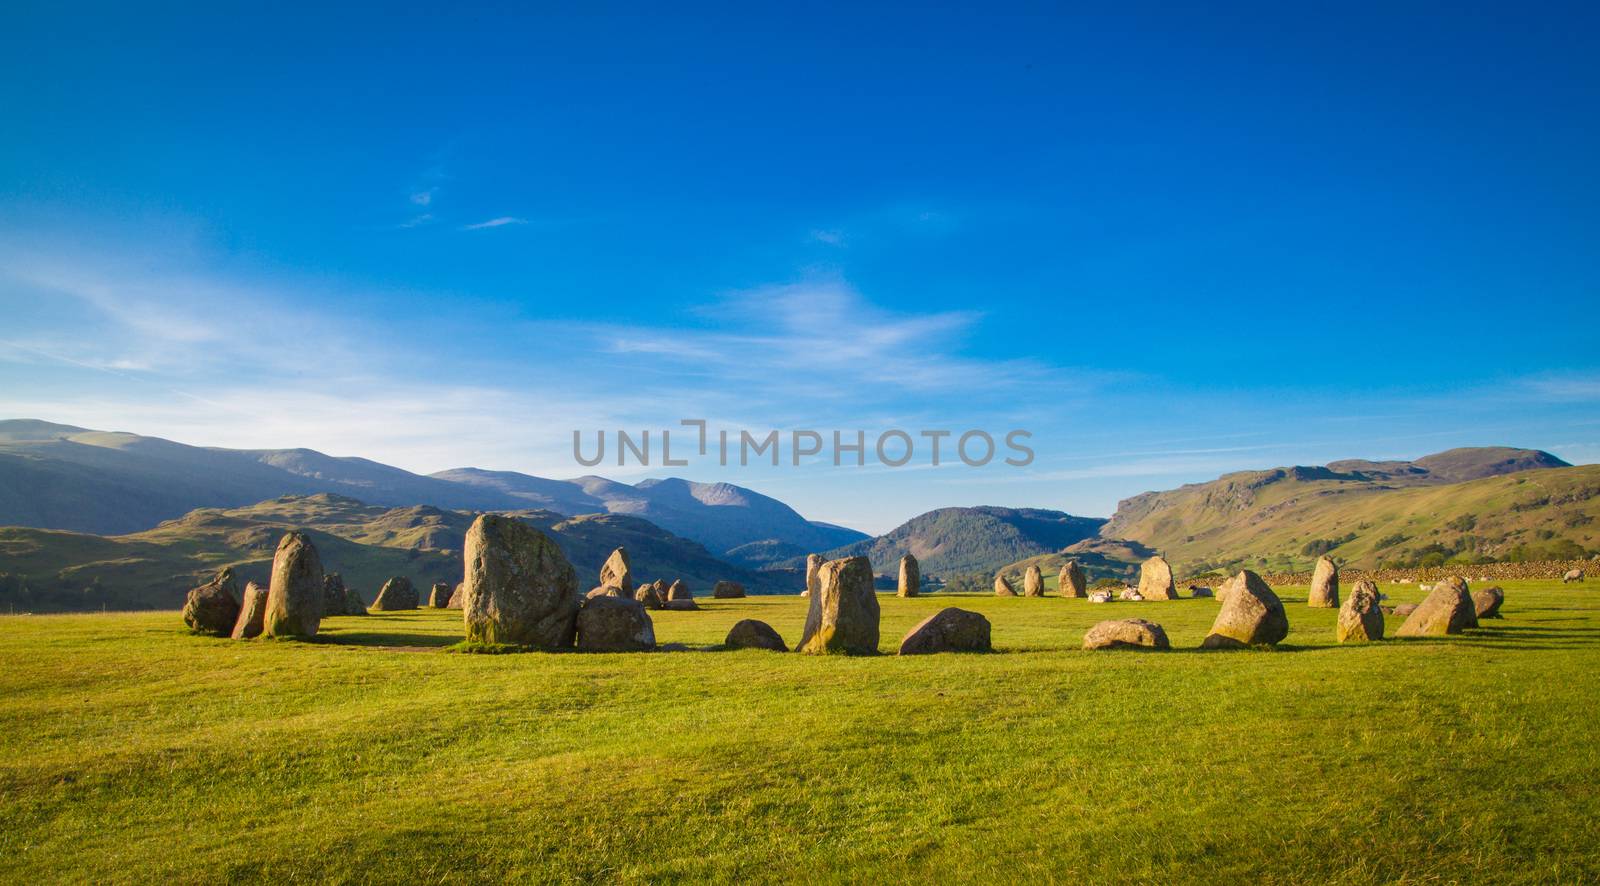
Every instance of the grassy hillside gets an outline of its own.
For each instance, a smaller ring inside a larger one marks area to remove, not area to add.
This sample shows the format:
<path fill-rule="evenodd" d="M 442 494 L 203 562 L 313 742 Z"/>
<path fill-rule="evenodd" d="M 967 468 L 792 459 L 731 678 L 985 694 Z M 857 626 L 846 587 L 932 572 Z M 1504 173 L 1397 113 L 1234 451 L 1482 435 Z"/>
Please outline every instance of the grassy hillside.
<path fill-rule="evenodd" d="M 1328 553 L 1343 562 L 1371 568 L 1387 562 L 1412 563 L 1431 557 L 1442 560 L 1488 558 L 1563 559 L 1600 551 L 1600 465 L 1533 470 L 1443 485 L 1395 485 L 1325 468 L 1294 468 L 1232 474 L 1211 482 L 1142 497 L 1123 507 L 1102 532 L 1105 537 L 1131 539 L 1163 553 L 1185 572 L 1198 572 L 1217 565 L 1247 565 L 1279 571 L 1306 570 L 1319 553 Z"/>
<path fill-rule="evenodd" d="M 851 544 L 825 553 L 828 558 L 867 555 L 877 573 L 895 572 L 899 558 L 908 553 L 918 558 L 924 576 L 950 576 L 968 573 L 988 573 L 1020 558 L 1056 551 L 1095 535 L 1104 519 L 1079 517 L 1057 511 L 1025 508 L 974 507 L 938 509 L 915 517 L 885 535 Z M 803 565 L 803 557 L 786 565 Z"/>
<path fill-rule="evenodd" d="M 1590 706 L 1600 690 L 1600 591 L 1511 583 L 1503 620 L 1458 638 L 1332 647 L 1334 612 L 1303 607 L 1303 589 L 1288 589 L 1292 649 L 1227 653 L 1193 652 L 1217 609 L 1211 600 L 1099 605 L 1067 599 L 882 598 L 884 650 L 917 620 L 954 601 L 992 619 L 997 655 L 851 659 L 703 651 L 741 617 L 766 619 L 793 643 L 805 613 L 795 597 L 704 602 L 705 612 L 655 614 L 659 639 L 690 644 L 691 652 L 634 655 L 453 656 L 436 650 L 461 636 L 459 614 L 426 611 L 328 620 L 322 642 L 223 641 L 183 633 L 176 612 L 0 618 L 0 882 L 299 882 L 667 881 L 816 882 L 1594 882 L 1600 875 L 1600 763 Z M 1139 616 L 1161 621 L 1180 651 L 1164 654 L 1079 652 L 1081 633 L 1099 618 Z"/>
<path fill-rule="evenodd" d="M 285 496 L 243 508 L 198 510 L 145 532 L 114 537 L 0 526 L 0 608 L 27 611 L 74 611 L 116 608 L 174 607 L 181 604 L 185 592 L 222 566 L 234 566 L 242 579 L 265 582 L 278 539 L 289 528 L 307 528 L 319 550 L 326 571 L 338 571 L 369 603 L 386 577 L 403 574 L 424 589 L 436 581 L 459 582 L 462 574 L 461 548 L 473 514 L 428 507 L 380 508 L 338 495 Z M 552 536 L 577 568 L 582 582 L 596 581 L 600 565 L 617 546 L 627 547 L 635 570 L 642 578 L 680 578 L 701 593 L 723 578 L 743 582 L 754 592 L 780 592 L 798 589 L 786 576 L 760 574 L 716 559 L 700 546 L 637 518 L 606 514 L 567 517 L 547 511 L 510 512 Z"/>

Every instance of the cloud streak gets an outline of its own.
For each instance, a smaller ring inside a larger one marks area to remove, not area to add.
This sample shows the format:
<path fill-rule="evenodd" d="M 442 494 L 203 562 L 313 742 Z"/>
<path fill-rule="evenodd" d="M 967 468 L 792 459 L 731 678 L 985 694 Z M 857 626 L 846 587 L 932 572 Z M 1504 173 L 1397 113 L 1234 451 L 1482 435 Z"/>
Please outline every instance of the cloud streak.
<path fill-rule="evenodd" d="M 501 216 L 481 222 L 464 225 L 461 230 L 474 231 L 495 228 L 512 225 L 522 225 L 527 224 L 527 220 L 519 217 Z"/>

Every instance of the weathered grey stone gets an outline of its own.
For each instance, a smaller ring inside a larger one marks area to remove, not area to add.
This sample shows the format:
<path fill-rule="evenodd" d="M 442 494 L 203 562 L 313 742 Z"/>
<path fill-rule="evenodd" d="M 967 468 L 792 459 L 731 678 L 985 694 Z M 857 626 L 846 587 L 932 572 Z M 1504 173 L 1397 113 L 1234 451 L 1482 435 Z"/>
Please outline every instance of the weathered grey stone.
<path fill-rule="evenodd" d="M 1356 582 L 1341 606 L 1336 626 L 1336 640 L 1341 643 L 1377 641 L 1383 638 L 1385 623 L 1379 600 L 1380 595 L 1377 586 L 1372 581 L 1364 579 Z"/>
<path fill-rule="evenodd" d="M 731 581 L 718 581 L 713 587 L 713 598 L 718 599 L 744 598 L 746 594 L 745 588 L 739 583 Z"/>
<path fill-rule="evenodd" d="M 559 649 L 573 646 L 579 607 L 576 572 L 557 545 L 540 531 L 517 519 L 493 514 L 479 515 L 467 533 L 464 549 L 465 572 L 462 613 L 468 641 Z"/>
<path fill-rule="evenodd" d="M 453 589 L 448 583 L 438 582 L 432 585 L 428 604 L 432 608 L 443 609 L 448 608 Z"/>
<path fill-rule="evenodd" d="M 1499 610 L 1504 600 L 1504 592 L 1500 587 L 1496 586 L 1470 592 L 1473 603 L 1477 619 L 1493 618 L 1497 619 L 1502 617 Z"/>
<path fill-rule="evenodd" d="M 1072 559 L 1063 564 L 1060 569 L 1058 577 L 1058 591 L 1063 597 L 1072 598 L 1084 598 L 1087 594 L 1087 584 L 1086 575 L 1076 559 Z"/>
<path fill-rule="evenodd" d="M 1003 574 L 996 574 L 994 582 L 994 592 L 996 596 L 1005 597 L 1013 597 L 1017 596 L 1010 583 Z"/>
<path fill-rule="evenodd" d="M 920 622 L 905 635 L 899 647 L 899 655 L 914 655 L 950 652 L 992 652 L 990 622 L 981 614 L 953 607 L 941 610 Z"/>
<path fill-rule="evenodd" d="M 414 610 L 419 608 L 419 596 L 408 577 L 394 576 L 387 580 L 382 586 L 371 607 L 374 611 L 393 611 Z"/>
<path fill-rule="evenodd" d="M 346 595 L 345 614 L 355 616 L 365 616 L 369 614 L 365 603 L 359 594 L 355 589 L 346 587 Z"/>
<path fill-rule="evenodd" d="M 693 600 L 693 594 L 689 587 L 680 579 L 672 582 L 668 589 L 667 596 L 667 601 L 672 601 Z"/>
<path fill-rule="evenodd" d="M 655 647 L 653 624 L 642 603 L 622 597 L 600 596 L 589 599 L 582 604 L 577 617 L 577 649 L 591 652 L 630 652 L 647 651 Z"/>
<path fill-rule="evenodd" d="M 1170 643 L 1164 630 L 1160 625 L 1141 619 L 1104 620 L 1091 627 L 1084 637 L 1082 648 L 1086 650 L 1121 648 L 1137 648 L 1159 650 L 1170 649 Z"/>
<path fill-rule="evenodd" d="M 1253 572 L 1245 569 L 1231 580 L 1230 587 L 1209 634 L 1202 643 L 1203 648 L 1227 648 L 1279 643 L 1286 637 L 1289 627 L 1286 613 L 1281 601 L 1263 579 Z"/>
<path fill-rule="evenodd" d="M 263 636 L 307 639 L 316 636 L 322 615 L 324 577 L 319 555 L 312 541 L 303 532 L 291 531 L 281 539 L 274 557 L 263 624 Z"/>
<path fill-rule="evenodd" d="M 447 608 L 459 610 L 463 608 L 464 604 L 464 582 L 458 582 L 454 587 L 447 603 Z"/>
<path fill-rule="evenodd" d="M 1153 556 L 1141 565 L 1138 593 L 1145 600 L 1174 600 L 1178 598 L 1171 567 L 1162 556 Z"/>
<path fill-rule="evenodd" d="M 815 630 L 802 638 L 797 651 L 812 654 L 836 654 L 869 655 L 876 653 L 879 639 L 879 606 L 874 589 L 872 566 L 864 555 L 826 562 L 819 571 L 817 593 L 812 596 L 810 604 L 816 611 Z M 814 621 L 808 616 L 808 626 Z"/>
<path fill-rule="evenodd" d="M 232 568 L 226 566 L 207 582 L 188 591 L 182 613 L 183 620 L 194 631 L 221 637 L 229 637 L 238 619 L 241 605 L 237 595 L 237 584 Z"/>
<path fill-rule="evenodd" d="M 599 576 L 599 585 L 619 588 L 620 596 L 632 598 L 635 590 L 635 581 L 632 575 L 630 561 L 625 548 L 617 547 L 602 566 Z"/>
<path fill-rule="evenodd" d="M 268 594 L 268 590 L 253 582 L 248 582 L 242 595 L 241 609 L 231 634 L 232 639 L 248 639 L 260 636 L 263 630 Z"/>
<path fill-rule="evenodd" d="M 900 558 L 898 575 L 897 596 L 904 598 L 915 597 L 919 595 L 921 581 L 919 564 L 915 557 L 908 553 Z"/>
<path fill-rule="evenodd" d="M 1037 565 L 1030 565 L 1025 568 L 1023 578 L 1024 596 L 1031 597 L 1042 597 L 1044 593 L 1044 588 L 1041 570 Z"/>
<path fill-rule="evenodd" d="M 326 573 L 323 580 L 323 617 L 348 615 L 348 595 L 340 573 Z"/>
<path fill-rule="evenodd" d="M 763 649 L 780 652 L 788 652 L 789 648 L 779 634 L 767 623 L 752 619 L 745 619 L 736 623 L 727 634 L 724 645 L 730 648 L 750 648 Z"/>
<path fill-rule="evenodd" d="M 638 587 L 634 594 L 634 599 L 642 604 L 648 609 L 658 610 L 663 608 L 665 601 L 661 593 L 654 584 L 643 584 Z"/>
<path fill-rule="evenodd" d="M 1451 577 L 1436 584 L 1425 599 L 1409 615 L 1396 633 L 1396 637 L 1428 637 L 1459 633 L 1464 629 L 1477 627 L 1476 611 L 1466 581 L 1457 577 Z"/>
<path fill-rule="evenodd" d="M 1308 606 L 1314 608 L 1339 608 L 1339 582 L 1338 567 L 1330 557 L 1324 555 L 1318 558 L 1315 565 L 1307 601 Z"/>
<path fill-rule="evenodd" d="M 695 600 L 691 598 L 670 600 L 663 604 L 662 609 L 670 611 L 698 611 L 699 608 Z"/>

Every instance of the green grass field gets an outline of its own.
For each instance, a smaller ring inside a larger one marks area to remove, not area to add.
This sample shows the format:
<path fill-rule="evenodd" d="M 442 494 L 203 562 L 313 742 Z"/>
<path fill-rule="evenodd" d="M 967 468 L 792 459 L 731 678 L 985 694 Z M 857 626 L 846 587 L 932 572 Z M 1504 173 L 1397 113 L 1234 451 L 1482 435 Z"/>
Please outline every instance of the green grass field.
<path fill-rule="evenodd" d="M 1196 652 L 1218 605 L 1211 600 L 1099 604 L 1057 598 L 883 597 L 883 649 L 891 652 L 912 623 L 948 604 L 981 611 L 992 620 L 996 654 L 852 659 L 709 650 L 738 618 L 763 618 L 794 643 L 806 602 L 795 597 L 701 602 L 705 611 L 654 613 L 658 638 L 694 650 L 630 655 L 535 654 L 484 656 L 443 653 L 461 635 L 459 613 L 435 611 L 327 619 L 322 642 L 231 641 L 188 635 L 175 613 L 0 617 L 0 882 L 342 881 L 346 882 L 651 881 L 1592 882 L 1600 878 L 1600 588 L 1506 582 L 1505 619 L 1458 638 L 1333 646 L 1334 611 L 1304 608 L 1304 588 L 1281 588 L 1293 626 L 1285 646 L 1273 651 Z M 1168 653 L 1080 652 L 1083 631 L 1098 619 L 1139 616 L 1163 623 L 1178 650 Z M 1420 598 L 1415 587 L 1389 586 L 1396 603 Z"/>

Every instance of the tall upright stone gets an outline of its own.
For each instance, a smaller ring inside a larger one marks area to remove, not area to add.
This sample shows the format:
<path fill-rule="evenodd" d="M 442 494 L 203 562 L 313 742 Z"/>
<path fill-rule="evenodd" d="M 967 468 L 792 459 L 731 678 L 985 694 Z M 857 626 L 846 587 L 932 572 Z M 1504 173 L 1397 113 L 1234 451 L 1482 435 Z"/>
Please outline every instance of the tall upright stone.
<path fill-rule="evenodd" d="M 1307 604 L 1313 608 L 1338 608 L 1340 604 L 1339 597 L 1339 578 L 1338 567 L 1330 557 L 1323 555 L 1317 559 L 1313 574 Z"/>
<path fill-rule="evenodd" d="M 897 596 L 905 598 L 918 596 L 920 588 L 920 570 L 918 562 L 915 557 L 908 553 L 900 559 L 899 566 Z"/>
<path fill-rule="evenodd" d="M 1451 577 L 1437 583 L 1421 604 L 1411 611 L 1396 633 L 1396 637 L 1425 637 L 1459 633 L 1468 628 L 1478 627 L 1475 607 L 1466 581 L 1458 577 Z"/>
<path fill-rule="evenodd" d="M 600 587 L 614 587 L 620 591 L 621 595 L 631 599 L 636 589 L 628 554 L 623 547 L 617 547 L 602 566 L 599 576 Z"/>
<path fill-rule="evenodd" d="M 1341 643 L 1367 642 L 1381 640 L 1384 632 L 1384 617 L 1380 606 L 1378 588 L 1373 581 L 1362 579 L 1353 586 L 1340 608 L 1336 629 L 1336 640 Z"/>
<path fill-rule="evenodd" d="M 467 640 L 488 643 L 521 645 L 549 649 L 573 647 L 580 601 L 576 572 L 552 539 L 518 519 L 492 514 L 479 515 L 468 531 L 464 547 L 465 575 L 463 590 L 463 615 Z"/>
<path fill-rule="evenodd" d="M 229 636 L 238 619 L 241 606 L 237 594 L 236 578 L 231 567 L 224 567 L 208 582 L 192 589 L 187 593 L 182 615 L 184 622 L 194 631 L 220 637 Z"/>
<path fill-rule="evenodd" d="M 1002 574 L 996 574 L 993 587 L 995 595 L 1001 597 L 1016 597 L 1015 591 L 1006 577 Z"/>
<path fill-rule="evenodd" d="M 1171 568 L 1166 560 L 1158 555 L 1148 559 L 1141 566 L 1138 592 L 1144 600 L 1176 600 L 1178 596 Z"/>
<path fill-rule="evenodd" d="M 255 582 L 248 582 L 242 594 L 240 611 L 230 636 L 234 639 L 250 639 L 260 636 L 263 630 L 268 591 Z"/>
<path fill-rule="evenodd" d="M 270 637 L 289 637 L 306 639 L 316 636 L 322 615 L 324 576 L 319 554 L 308 536 L 298 531 L 291 531 L 282 536 L 274 557 L 263 623 L 263 635 Z"/>
<path fill-rule="evenodd" d="M 1278 643 L 1286 637 L 1289 627 L 1286 613 L 1281 601 L 1263 579 L 1251 571 L 1245 570 L 1235 576 L 1209 634 L 1202 643 L 1203 648 L 1233 648 Z"/>
<path fill-rule="evenodd" d="M 815 629 L 802 638 L 797 651 L 812 654 L 834 654 L 867 655 L 876 654 L 879 640 L 879 606 L 873 584 L 873 571 L 869 560 L 864 555 L 826 562 L 820 570 L 818 592 L 811 597 L 811 608 L 816 612 Z M 814 621 L 808 614 L 808 627 Z"/>
<path fill-rule="evenodd" d="M 1044 588 L 1041 569 L 1036 565 L 1030 565 L 1025 569 L 1023 578 L 1024 596 L 1031 597 L 1042 597 L 1044 593 Z"/>
<path fill-rule="evenodd" d="M 1061 596 L 1071 598 L 1085 598 L 1087 594 L 1087 586 L 1086 575 L 1076 559 L 1072 559 L 1063 564 L 1060 570 L 1058 578 L 1058 590 Z"/>
<path fill-rule="evenodd" d="M 814 596 L 818 586 L 818 574 L 825 559 L 819 554 L 813 553 L 807 556 L 806 567 L 806 586 L 801 595 L 804 599 Z"/>

